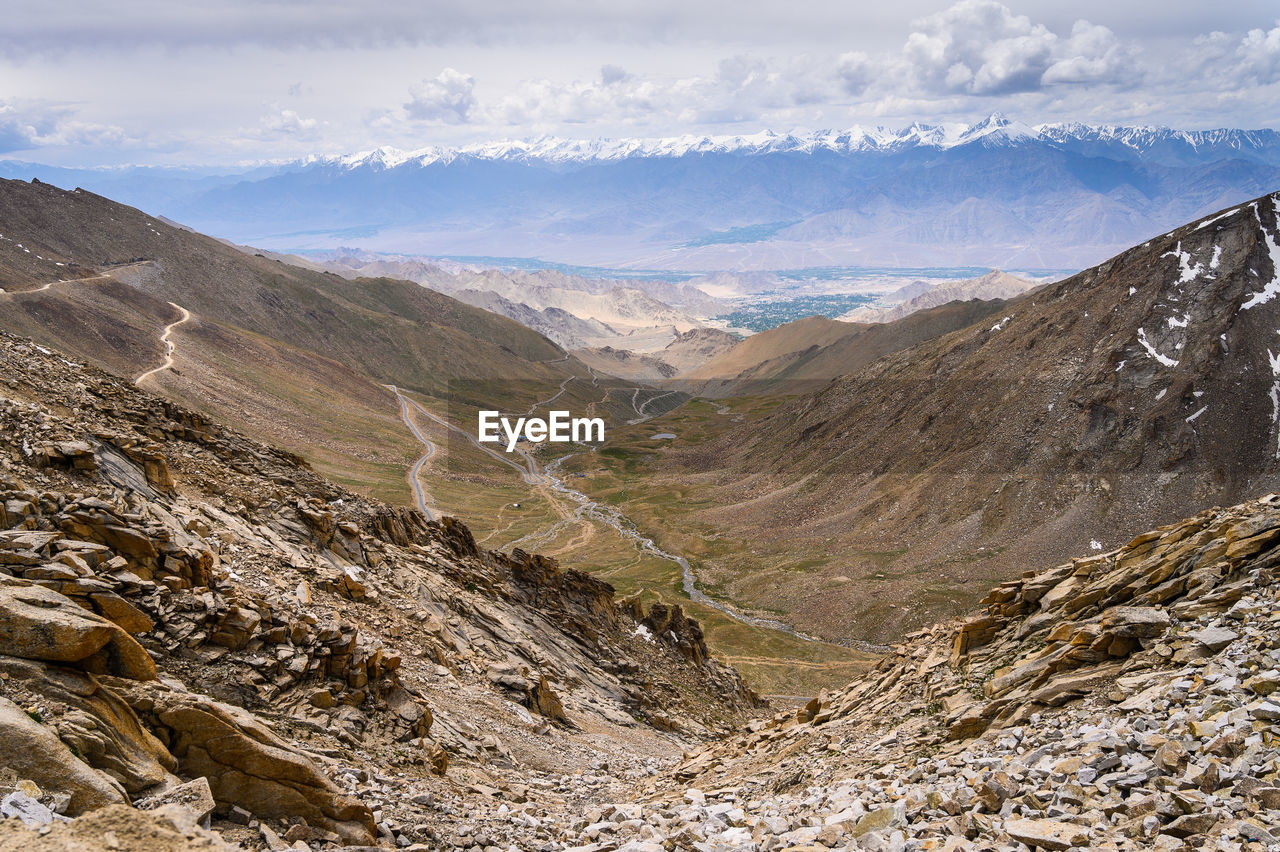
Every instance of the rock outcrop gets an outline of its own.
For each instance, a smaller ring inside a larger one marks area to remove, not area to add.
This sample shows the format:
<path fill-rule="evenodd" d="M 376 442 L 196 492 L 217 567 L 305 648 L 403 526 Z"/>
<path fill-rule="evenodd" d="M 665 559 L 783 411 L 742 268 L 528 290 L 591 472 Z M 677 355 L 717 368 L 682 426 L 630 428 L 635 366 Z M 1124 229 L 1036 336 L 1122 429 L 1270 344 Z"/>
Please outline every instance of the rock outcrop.
<path fill-rule="evenodd" d="M 156 678 L 155 666 L 146 651 L 117 624 L 77 605 L 69 598 L 49 588 L 6 577 L 0 588 L 0 654 L 28 659 L 77 664 L 87 670 L 143 680 Z M 59 570 L 27 570 L 23 575 L 38 579 L 49 579 L 49 575 Z"/>
<path fill-rule="evenodd" d="M 183 775 L 205 779 L 216 802 L 238 806 L 262 817 L 305 820 L 308 825 L 330 831 L 352 844 L 366 842 L 377 834 L 369 807 L 346 795 L 308 758 L 303 756 L 245 710 L 165 685 L 120 684 L 121 692 L 165 740 Z"/>
<path fill-rule="evenodd" d="M 509 791 L 517 769 L 536 775 L 598 749 L 599 731 L 610 730 L 621 755 L 632 741 L 663 754 L 732 726 L 761 703 L 735 672 L 710 657 L 696 623 L 659 605 L 647 613 L 617 599 L 611 585 L 535 554 L 487 552 L 455 518 L 430 523 L 418 513 L 365 500 L 317 477 L 297 456 L 259 445 L 194 414 L 17 338 L 0 335 L 0 358 L 7 384 L 0 386 L 0 696 L 8 699 L 1 729 L 24 759 L 0 756 L 0 783 L 9 769 L 31 808 L 53 820 L 116 803 L 156 804 L 176 795 L 200 811 L 202 798 L 173 791 L 206 790 L 217 822 L 233 837 L 246 824 L 258 833 L 244 842 L 395 843 L 401 846 L 444 836 L 444 826 L 474 815 L 477 790 Z M 512 792 L 525 803 L 549 796 L 560 809 L 580 780 L 548 783 L 548 793 Z M 523 824 L 518 842 L 546 843 L 561 833 L 555 820 Z M 628 757 L 634 768 L 612 773 L 610 785 L 657 770 L 651 761 Z M 636 628 L 645 619 L 671 628 L 642 639 Z M 429 821 L 414 799 L 445 802 Z"/>
<path fill-rule="evenodd" d="M 1178 849 L 1194 847 L 1260 851 L 1280 846 L 1280 684 L 1280 586 L 1280 495 L 1213 511 L 1140 535 L 1122 548 L 1024 576 L 991 590 L 981 615 L 928 628 L 894 646 L 875 671 L 841 691 L 818 696 L 801 710 L 755 721 L 740 735 L 691 754 L 674 774 L 678 782 L 716 787 L 718 804 L 694 789 L 677 802 L 660 793 L 638 824 L 642 841 L 646 824 L 711 848 L 857 847 L 875 849 Z"/>
<path fill-rule="evenodd" d="M 127 801 L 123 790 L 80 760 L 54 732 L 9 700 L 0 696 L 0 754 L 10 770 L 42 787 L 60 790 L 70 798 L 65 809 L 70 816 L 110 805 Z"/>

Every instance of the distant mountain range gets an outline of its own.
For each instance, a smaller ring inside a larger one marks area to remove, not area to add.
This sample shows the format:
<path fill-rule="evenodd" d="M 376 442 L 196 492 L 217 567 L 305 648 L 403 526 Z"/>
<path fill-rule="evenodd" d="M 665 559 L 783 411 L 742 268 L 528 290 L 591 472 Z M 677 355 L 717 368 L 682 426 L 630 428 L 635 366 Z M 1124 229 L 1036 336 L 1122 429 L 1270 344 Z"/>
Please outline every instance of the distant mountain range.
<path fill-rule="evenodd" d="M 899 297 L 886 299 L 892 304 L 857 308 L 837 318 L 849 322 L 887 323 L 927 309 L 941 306 L 954 301 L 1010 299 L 1045 282 L 1032 281 L 1013 276 L 999 270 L 993 270 L 977 278 L 946 282 L 932 287 L 917 281 L 900 289 L 893 296 Z"/>
<path fill-rule="evenodd" d="M 312 259 L 323 261 L 325 268 L 345 277 L 390 277 L 413 281 L 471 305 L 506 316 L 570 349 L 613 346 L 636 351 L 660 351 L 681 334 L 700 326 L 696 318 L 718 315 L 729 305 L 688 284 L 659 281 L 607 281 L 562 274 L 556 270 L 512 271 L 460 269 L 453 272 L 419 258 L 386 257 L 357 252 L 337 252 L 327 255 L 316 255 Z"/>
<path fill-rule="evenodd" d="M 1202 162 L 1206 156 L 1241 157 L 1280 166 L 1280 131 L 1226 129 L 1187 131 L 1161 127 L 1135 127 L 1057 123 L 1030 126 L 996 113 L 976 124 L 914 124 L 900 130 L 856 127 L 841 131 L 827 130 L 804 134 L 765 132 L 749 135 L 687 135 L 652 139 L 616 139 L 574 140 L 545 136 L 534 139 L 484 143 L 452 148 L 433 146 L 407 151 L 386 147 L 349 155 L 308 158 L 307 164 L 335 165 L 351 169 L 365 167 L 391 169 L 407 164 L 423 166 L 469 159 L 572 164 L 633 159 L 670 158 L 720 153 L 755 155 L 786 153 L 895 153 L 910 149 L 949 149 L 974 144 L 990 147 L 1036 142 L 1085 151 L 1101 156 L 1138 158 L 1167 165 L 1184 165 Z"/>
<path fill-rule="evenodd" d="M 995 114 L 972 126 L 916 124 L 902 130 L 856 128 L 801 135 L 687 136 L 667 139 L 574 141 L 553 138 L 405 152 L 384 148 L 348 156 L 319 157 L 232 174 L 148 169 L 82 171 L 0 162 L 0 174 L 85 187 L 218 236 L 273 249 L 330 249 L 342 246 L 419 255 L 528 257 L 577 264 L 683 272 L 840 266 L 978 266 L 1029 269 L 1081 268 L 1187 220 L 1270 191 L 1280 184 L 1280 133 L 1270 130 L 1205 130 L 1053 124 L 1032 127 Z"/>

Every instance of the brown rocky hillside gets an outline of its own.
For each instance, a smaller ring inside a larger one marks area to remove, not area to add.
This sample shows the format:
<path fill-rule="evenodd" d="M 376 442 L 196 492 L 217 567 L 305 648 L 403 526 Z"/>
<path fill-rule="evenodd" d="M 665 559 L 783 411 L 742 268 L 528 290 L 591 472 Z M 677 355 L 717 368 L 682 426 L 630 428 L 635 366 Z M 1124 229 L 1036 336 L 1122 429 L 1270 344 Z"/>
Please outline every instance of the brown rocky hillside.
<path fill-rule="evenodd" d="M 969 326 L 999 312 L 1005 304 L 1001 299 L 955 301 L 905 316 L 891 322 L 849 322 L 816 316 L 802 319 L 753 335 L 681 375 L 678 386 L 687 392 L 712 397 L 790 395 L 811 392 L 835 379 L 855 373 L 875 360 Z"/>
<path fill-rule="evenodd" d="M 1280 607 L 1280 497 L 1271 496 L 1226 509 L 1217 508 L 1139 536 L 1119 549 L 1024 575 L 989 592 L 980 615 L 926 628 L 895 644 L 876 670 L 845 688 L 816 697 L 800 710 L 754 721 L 745 730 L 694 752 L 666 779 L 648 785 L 638 804 L 610 804 L 587 815 L 581 837 L 593 847 L 657 852 L 652 827 L 681 847 L 707 849 L 999 850 L 1270 850 L 1280 847 Z"/>
<path fill-rule="evenodd" d="M 317 476 L 297 456 L 265 446 L 37 344 L 5 334 L 0 336 L 0 807 L 0 848 L 10 848 L 17 823 L 45 824 L 115 805 L 181 805 L 156 831 L 195 843 L 206 815 L 233 842 L 274 849 L 278 837 L 306 846 L 430 844 L 494 811 L 521 846 L 540 846 L 562 835 L 561 818 L 579 800 L 651 772 L 699 738 L 729 729 L 759 702 L 734 671 L 711 659 L 698 626 L 678 609 L 618 600 L 609 585 L 537 555 L 482 552 L 464 526 L 360 498 Z M 125 811 L 99 817 L 121 833 L 138 829 Z M 505 818 L 518 805 L 523 816 L 516 826 Z"/>
<path fill-rule="evenodd" d="M 717 440 L 669 452 L 641 475 L 675 477 L 709 506 L 688 518 L 749 542 L 761 555 L 715 568 L 706 575 L 738 602 L 784 611 L 797 624 L 832 637 L 888 638 L 973 606 L 990 583 L 1078 553 L 1112 547 L 1149 527 L 1193 514 L 1207 505 L 1234 503 L 1280 487 L 1277 347 L 1280 324 L 1280 196 L 1266 196 L 1167 233 L 1080 274 L 1021 297 L 979 323 L 881 358 L 824 387 L 801 394 L 764 416 L 722 430 Z M 821 558 L 822 565 L 794 576 L 768 573 L 785 554 L 770 545 L 775 529 L 787 529 L 786 550 Z"/>
<path fill-rule="evenodd" d="M 163 331 L 189 312 L 172 332 L 174 367 L 148 377 L 147 388 L 224 422 L 233 422 L 255 438 L 303 454 L 328 475 L 373 496 L 409 503 L 403 472 L 422 451 L 400 419 L 398 400 L 385 385 L 522 409 L 549 395 L 572 375 L 589 376 L 555 344 L 514 322 L 410 282 L 383 278 L 353 280 L 243 251 L 85 191 L 65 191 L 47 184 L 3 180 L 0 191 L 0 327 L 129 378 L 137 378 L 164 362 Z"/>

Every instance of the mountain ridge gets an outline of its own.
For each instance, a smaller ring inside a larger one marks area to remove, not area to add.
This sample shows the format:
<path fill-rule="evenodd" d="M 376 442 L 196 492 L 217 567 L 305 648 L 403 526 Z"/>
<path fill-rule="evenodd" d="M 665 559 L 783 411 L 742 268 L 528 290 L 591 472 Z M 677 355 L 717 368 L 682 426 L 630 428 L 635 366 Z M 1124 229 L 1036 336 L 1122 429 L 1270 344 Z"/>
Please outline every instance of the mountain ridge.
<path fill-rule="evenodd" d="M 1270 129 L 1249 130 L 1228 128 L 1180 130 L 1164 126 L 1092 125 L 1076 122 L 1047 123 L 1030 126 L 996 112 L 973 124 L 912 124 L 899 130 L 855 125 L 849 129 L 778 133 L 769 129 L 754 134 L 711 136 L 691 134 L 669 137 L 575 139 L 551 136 L 470 144 L 451 148 L 432 146 L 411 150 L 383 147 L 356 153 L 303 157 L 290 165 L 335 165 L 347 168 L 393 169 L 404 164 L 432 165 L 461 159 L 534 161 L 572 163 L 652 157 L 680 157 L 693 154 L 732 153 L 750 156 L 771 153 L 841 153 L 894 152 L 912 148 L 946 149 L 968 145 L 1016 145 L 1033 139 L 1063 145 L 1091 145 L 1125 149 L 1142 156 L 1163 147 L 1201 152 L 1207 149 L 1253 153 L 1273 163 L 1280 162 L 1280 132 Z"/>
<path fill-rule="evenodd" d="M 705 273 L 721 270 L 778 270 L 823 267 L 903 266 L 1082 269 L 1165 228 L 1259 195 L 1280 182 L 1280 134 L 1271 130 L 1180 131 L 1165 129 L 1052 125 L 1036 129 L 995 115 L 969 127 L 914 125 L 901 131 L 734 137 L 694 137 L 656 142 L 541 141 L 482 145 L 463 153 L 429 152 L 416 159 L 386 151 L 301 161 L 211 178 L 134 170 L 107 172 L 47 169 L 0 161 L 0 173 L 82 186 L 220 237 L 279 251 L 326 251 L 345 246 L 401 255 L 532 258 L 581 266 Z"/>
<path fill-rule="evenodd" d="M 699 494 L 700 508 L 682 513 L 671 535 L 696 536 L 700 530 L 741 537 L 745 546 L 703 564 L 700 575 L 743 605 L 787 610 L 801 629 L 874 640 L 965 609 L 972 589 L 1030 562 L 1050 562 L 1111 543 L 1211 505 L 1237 502 L 1280 487 L 1280 380 L 1275 338 L 1280 322 L 1280 196 L 1271 194 L 1179 227 L 1079 274 L 1013 299 L 987 318 L 885 355 L 831 381 L 795 384 L 792 397 L 721 421 L 710 412 L 702 421 L 711 438 L 681 443 L 679 419 L 653 423 L 678 435 L 669 449 L 630 460 L 635 476 Z M 770 541 L 777 528 L 790 530 L 786 547 Z"/>

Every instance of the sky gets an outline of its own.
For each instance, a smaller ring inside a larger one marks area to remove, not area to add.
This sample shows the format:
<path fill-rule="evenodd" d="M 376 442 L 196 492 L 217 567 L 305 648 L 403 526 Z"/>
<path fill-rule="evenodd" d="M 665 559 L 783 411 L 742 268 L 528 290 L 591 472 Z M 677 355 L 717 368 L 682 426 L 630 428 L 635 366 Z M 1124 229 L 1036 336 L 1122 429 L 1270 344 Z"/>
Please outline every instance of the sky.
<path fill-rule="evenodd" d="M 438 2 L 303 0 L 222 0 L 215 4 L 166 0 L 9 0 L 0 32 L 0 158 L 79 167 L 128 164 L 229 166 L 390 147 L 412 149 L 551 135 L 572 138 L 737 134 L 975 121 L 997 110 L 1029 124 L 1059 121 L 1163 125 L 1181 128 L 1280 128 L 1280 4 L 1270 0 L 1132 2 L 1009 0 L 859 2 L 855 0 L 715 0 L 461 0 Z"/>

